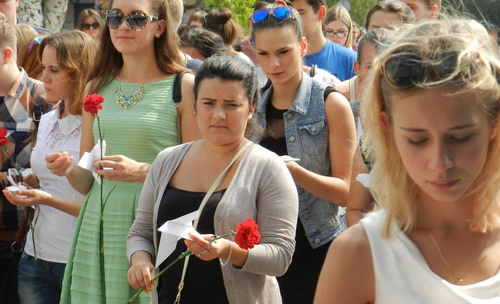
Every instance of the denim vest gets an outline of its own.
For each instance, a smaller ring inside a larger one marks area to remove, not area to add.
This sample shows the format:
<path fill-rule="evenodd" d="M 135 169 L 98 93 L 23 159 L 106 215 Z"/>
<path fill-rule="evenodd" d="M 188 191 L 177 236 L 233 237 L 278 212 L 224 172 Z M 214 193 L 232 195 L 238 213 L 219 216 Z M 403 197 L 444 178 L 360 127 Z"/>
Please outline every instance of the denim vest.
<path fill-rule="evenodd" d="M 297 163 L 304 168 L 321 175 L 331 176 L 331 170 L 328 143 L 328 129 L 324 105 L 324 95 L 325 85 L 311 78 L 307 74 L 303 73 L 302 81 L 292 106 L 283 114 L 287 149 L 289 156 L 301 159 Z M 299 196 L 299 218 L 304 227 L 309 241 L 312 247 L 316 248 L 329 242 L 339 235 L 346 228 L 345 217 L 345 209 L 334 204 L 320 199 L 297 185 L 297 189 Z M 269 101 L 273 91 L 272 86 L 264 92 L 257 106 L 253 116 L 253 122 L 265 131 L 266 126 L 266 106 Z M 259 143 L 262 137 L 262 132 L 255 132 L 250 134 L 250 140 Z"/>

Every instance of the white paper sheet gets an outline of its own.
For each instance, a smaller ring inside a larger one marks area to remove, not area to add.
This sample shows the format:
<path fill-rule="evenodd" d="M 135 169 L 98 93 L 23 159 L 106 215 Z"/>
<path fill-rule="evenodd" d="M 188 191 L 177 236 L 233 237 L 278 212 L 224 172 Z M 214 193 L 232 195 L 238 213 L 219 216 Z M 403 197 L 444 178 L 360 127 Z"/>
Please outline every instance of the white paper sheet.
<path fill-rule="evenodd" d="M 164 224 L 157 230 L 161 232 L 161 238 L 159 246 L 157 255 L 155 268 L 158 268 L 161 263 L 174 251 L 178 241 L 181 238 L 188 239 L 192 239 L 189 237 L 189 233 L 196 236 L 201 237 L 201 235 L 193 228 L 192 223 L 198 216 L 198 210 L 193 212 L 175 219 L 168 221 Z"/>
<path fill-rule="evenodd" d="M 356 180 L 361 183 L 364 187 L 369 188 L 370 188 L 370 174 L 362 173 L 357 175 Z"/>
<path fill-rule="evenodd" d="M 89 154 L 89 152 L 85 152 L 77 165 L 81 167 L 92 172 L 93 176 L 100 185 L 100 180 L 99 176 L 95 171 L 93 167 L 93 163 L 97 160 L 101 160 L 101 148 L 99 144 L 100 142 L 99 140 L 98 142 L 93 148 Z M 102 142 L 102 154 L 103 158 L 105 156 L 106 148 L 106 143 L 104 139 Z"/>

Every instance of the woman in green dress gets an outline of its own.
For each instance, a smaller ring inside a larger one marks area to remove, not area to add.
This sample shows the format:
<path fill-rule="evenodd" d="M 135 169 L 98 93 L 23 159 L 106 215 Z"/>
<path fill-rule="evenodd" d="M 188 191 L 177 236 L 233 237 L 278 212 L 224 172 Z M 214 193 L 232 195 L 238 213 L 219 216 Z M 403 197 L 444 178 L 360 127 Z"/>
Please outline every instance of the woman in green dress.
<path fill-rule="evenodd" d="M 101 188 L 90 172 L 73 164 L 73 159 L 64 152 L 47 155 L 47 167 L 55 174 L 67 177 L 72 186 L 88 196 L 79 217 L 64 278 L 61 303 L 125 303 L 135 291 L 129 286 L 127 279 L 128 261 L 126 255 L 126 236 L 135 216 L 137 201 L 150 166 L 158 153 L 166 147 L 178 144 L 181 137 L 185 142 L 198 138 L 199 132 L 194 115 L 193 76 L 189 74 L 183 75 L 181 83 L 181 102 L 178 109 L 172 99 L 174 76 L 185 71 L 178 47 L 178 40 L 168 12 L 168 1 L 156 0 L 114 0 L 106 14 L 107 27 L 103 31 L 100 50 L 88 88 L 88 94 L 97 93 L 104 97 L 103 109 L 99 112 L 102 135 L 107 145 L 106 157 L 93 163 L 97 173 L 104 178 L 103 187 L 104 207 L 101 233 Z M 97 122 L 91 113 L 83 112 L 81 153 L 91 151 L 99 137 Z M 146 294 L 141 302 L 150 302 Z M 101 237 L 103 250 L 101 255 Z"/>

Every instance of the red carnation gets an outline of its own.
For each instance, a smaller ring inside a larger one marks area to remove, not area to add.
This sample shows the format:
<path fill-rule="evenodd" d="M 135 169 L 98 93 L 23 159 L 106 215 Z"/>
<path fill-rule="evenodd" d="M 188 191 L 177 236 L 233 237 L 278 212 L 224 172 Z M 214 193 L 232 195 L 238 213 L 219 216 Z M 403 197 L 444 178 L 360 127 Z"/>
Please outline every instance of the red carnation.
<path fill-rule="evenodd" d="M 7 136 L 8 132 L 6 129 L 2 128 L 0 128 L 0 145 L 4 145 L 3 146 L 7 145 L 10 141 L 6 136 Z"/>
<path fill-rule="evenodd" d="M 236 230 L 236 234 L 234 239 L 241 249 L 250 249 L 254 247 L 254 245 L 260 241 L 260 234 L 258 231 L 258 226 L 252 218 L 247 218 L 247 220 L 237 225 Z"/>
<path fill-rule="evenodd" d="M 93 114 L 97 114 L 99 110 L 103 109 L 101 104 L 105 101 L 103 97 L 97 94 L 91 94 L 93 95 L 88 95 L 84 100 L 84 110 Z"/>

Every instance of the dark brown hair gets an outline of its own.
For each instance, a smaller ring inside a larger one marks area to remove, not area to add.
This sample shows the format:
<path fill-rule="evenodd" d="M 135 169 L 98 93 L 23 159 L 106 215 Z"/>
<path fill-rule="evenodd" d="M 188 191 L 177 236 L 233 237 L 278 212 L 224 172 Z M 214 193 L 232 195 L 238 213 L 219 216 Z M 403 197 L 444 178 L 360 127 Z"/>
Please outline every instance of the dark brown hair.
<path fill-rule="evenodd" d="M 223 39 L 226 45 L 232 45 L 238 40 L 242 38 L 243 32 L 240 25 L 239 25 L 234 21 L 232 19 L 232 14 L 230 10 L 226 8 L 216 10 L 212 10 L 205 18 L 204 28 L 212 31 L 220 35 Z"/>

